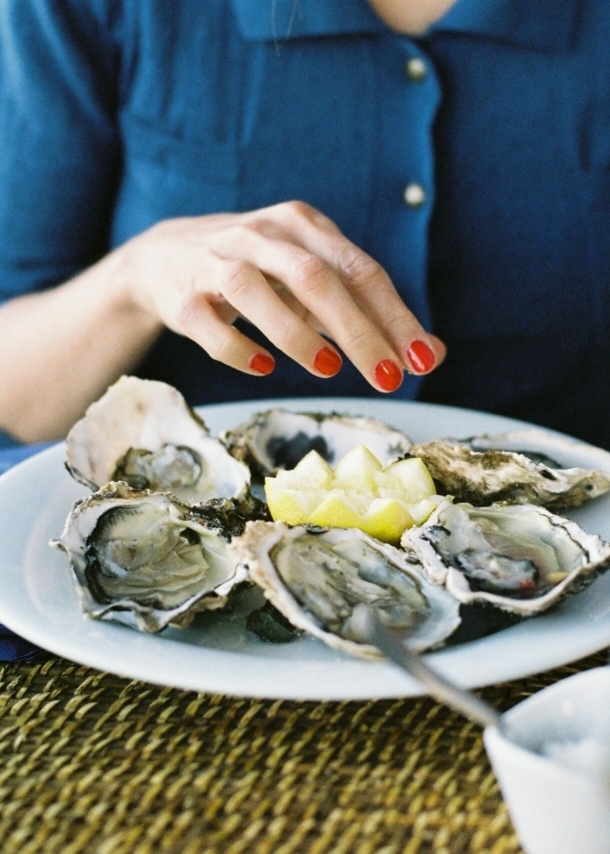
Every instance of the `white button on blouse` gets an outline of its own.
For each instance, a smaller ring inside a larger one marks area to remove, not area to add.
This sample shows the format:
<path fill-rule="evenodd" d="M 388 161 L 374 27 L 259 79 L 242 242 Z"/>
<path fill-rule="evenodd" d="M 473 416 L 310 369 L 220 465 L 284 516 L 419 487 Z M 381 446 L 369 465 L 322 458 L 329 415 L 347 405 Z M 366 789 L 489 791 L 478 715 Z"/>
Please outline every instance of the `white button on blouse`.
<path fill-rule="evenodd" d="M 426 200 L 426 193 L 424 189 L 420 184 L 414 183 L 410 183 L 404 188 L 403 196 L 405 203 L 410 207 L 414 208 L 422 206 Z"/>
<path fill-rule="evenodd" d="M 405 72 L 408 79 L 414 82 L 421 82 L 426 77 L 427 69 L 425 62 L 420 57 L 411 57 L 405 64 Z"/>

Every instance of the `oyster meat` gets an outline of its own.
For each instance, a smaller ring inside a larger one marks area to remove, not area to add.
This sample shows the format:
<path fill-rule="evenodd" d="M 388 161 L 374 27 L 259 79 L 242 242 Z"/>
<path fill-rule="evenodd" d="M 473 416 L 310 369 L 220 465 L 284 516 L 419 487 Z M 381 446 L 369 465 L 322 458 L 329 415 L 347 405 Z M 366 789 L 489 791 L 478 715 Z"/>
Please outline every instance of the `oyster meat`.
<path fill-rule="evenodd" d="M 422 527 L 409 529 L 403 536 L 400 544 L 420 560 L 428 579 L 437 584 L 442 584 L 463 603 L 484 602 L 522 616 L 532 616 L 554 605 L 567 595 L 583 589 L 610 565 L 610 545 L 596 535 L 587 533 L 575 522 L 557 515 L 537 505 L 514 505 L 502 504 L 480 507 L 444 500 Z"/>
<path fill-rule="evenodd" d="M 292 469 L 310 450 L 315 450 L 331 465 L 337 462 L 356 446 L 365 445 L 384 466 L 409 452 L 411 443 L 407 436 L 383 423 L 374 419 L 336 414 L 299 413 L 281 409 L 273 409 L 255 414 L 246 422 L 234 429 L 223 431 L 220 438 L 232 455 L 248 464 L 256 476 L 271 476 L 277 474 L 279 469 Z"/>
<path fill-rule="evenodd" d="M 228 547 L 230 537 L 243 531 L 246 519 L 240 516 L 239 506 L 227 500 L 203 505 L 201 512 L 165 494 L 133 490 L 123 482 L 106 484 L 101 490 L 77 503 L 69 515 L 62 533 L 52 544 L 68 553 L 77 584 L 77 589 L 84 612 L 92 618 L 117 621 L 144 631 L 156 632 L 169 625 L 180 627 L 188 625 L 197 611 L 223 607 L 233 587 L 245 579 L 245 571 L 237 568 L 237 560 Z M 231 519 L 232 529 L 226 530 L 226 518 Z M 228 509 L 227 502 L 236 506 Z"/>
<path fill-rule="evenodd" d="M 599 449 L 600 464 L 607 470 L 592 470 L 575 467 L 565 468 L 547 456 L 550 449 L 559 456 L 573 454 L 576 443 L 542 430 L 528 429 L 490 436 L 484 435 L 466 440 L 441 439 L 413 446 L 410 453 L 423 459 L 439 489 L 457 500 L 480 506 L 502 501 L 537 504 L 557 510 L 577 506 L 610 490 L 610 455 Z"/>
<path fill-rule="evenodd" d="M 66 449 L 66 465 L 73 477 L 93 490 L 110 481 L 124 481 L 134 488 L 169 493 L 188 503 L 204 501 L 212 497 L 237 498 L 248 492 L 250 480 L 249 468 L 230 455 L 218 439 L 211 437 L 204 423 L 188 405 L 178 391 L 165 383 L 125 376 L 120 379 L 97 401 L 90 406 L 85 415 L 68 433 Z"/>
<path fill-rule="evenodd" d="M 371 538 L 358 529 L 289 527 L 283 523 L 247 522 L 244 534 L 232 541 L 229 547 L 247 570 L 251 579 L 262 587 L 268 600 L 295 626 L 322 640 L 331 647 L 365 658 L 380 658 L 374 647 L 358 642 L 352 621 L 360 605 L 372 605 L 385 623 L 405 633 L 412 648 L 422 650 L 442 645 L 460 623 L 458 601 L 441 586 L 430 584 L 425 578 L 418 563 L 400 550 Z"/>

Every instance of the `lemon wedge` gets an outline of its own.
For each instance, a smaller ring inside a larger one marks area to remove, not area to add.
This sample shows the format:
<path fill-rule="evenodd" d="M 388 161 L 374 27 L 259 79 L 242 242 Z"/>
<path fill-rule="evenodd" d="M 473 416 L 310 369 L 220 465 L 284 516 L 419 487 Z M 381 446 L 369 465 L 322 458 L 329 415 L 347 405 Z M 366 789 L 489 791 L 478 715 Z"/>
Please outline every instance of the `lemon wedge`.
<path fill-rule="evenodd" d="M 270 512 L 274 520 L 296 525 L 309 523 L 325 527 L 355 527 L 384 542 L 397 543 L 405 529 L 423 523 L 438 503 L 434 482 L 424 462 L 419 458 L 401 459 L 385 467 L 367 447 L 360 445 L 353 449 L 340 460 L 334 469 L 315 451 L 311 451 L 291 470 L 281 470 L 276 476 L 265 478 L 265 493 Z"/>

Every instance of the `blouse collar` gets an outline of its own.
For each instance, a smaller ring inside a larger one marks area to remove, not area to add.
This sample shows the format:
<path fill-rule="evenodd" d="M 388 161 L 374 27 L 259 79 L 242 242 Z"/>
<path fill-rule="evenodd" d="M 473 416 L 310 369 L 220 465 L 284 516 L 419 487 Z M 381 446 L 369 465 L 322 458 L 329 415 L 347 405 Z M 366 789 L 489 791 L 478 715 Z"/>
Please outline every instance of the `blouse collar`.
<path fill-rule="evenodd" d="M 453 32 L 478 36 L 536 50 L 551 52 L 563 52 L 570 48 L 575 34 L 578 10 L 578 0 L 460 0 L 431 28 L 430 33 Z M 366 0 L 230 0 L 241 34 L 245 39 L 255 41 L 282 41 L 307 37 L 387 32 L 387 28 L 374 12 Z"/>

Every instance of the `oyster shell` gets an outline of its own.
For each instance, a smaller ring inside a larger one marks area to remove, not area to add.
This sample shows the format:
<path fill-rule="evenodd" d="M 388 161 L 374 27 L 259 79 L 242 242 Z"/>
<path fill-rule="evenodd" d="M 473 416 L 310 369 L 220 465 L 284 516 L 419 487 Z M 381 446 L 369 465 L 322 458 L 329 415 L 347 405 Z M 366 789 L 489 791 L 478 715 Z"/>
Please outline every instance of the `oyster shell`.
<path fill-rule="evenodd" d="M 560 456 L 573 454 L 577 443 L 541 430 L 529 429 L 490 436 L 484 435 L 461 441 L 451 439 L 437 440 L 412 447 L 411 454 L 423 459 L 440 490 L 460 501 L 482 506 L 501 501 L 537 504 L 558 510 L 579 505 L 610 490 L 610 455 L 600 450 L 600 463 L 605 464 L 607 471 L 583 469 L 576 467 L 565 468 L 547 456 L 550 450 Z"/>
<path fill-rule="evenodd" d="M 268 600 L 295 626 L 322 640 L 331 647 L 365 658 L 380 658 L 376 648 L 358 642 L 351 622 L 361 603 L 374 606 L 384 622 L 409 634 L 409 645 L 418 651 L 441 645 L 459 625 L 459 602 L 443 588 L 429 584 L 417 563 L 398 549 L 373 539 L 357 529 L 289 527 L 282 523 L 248 522 L 244 534 L 232 541 L 229 547 L 239 558 L 253 580 L 262 587 Z"/>
<path fill-rule="evenodd" d="M 149 632 L 156 632 L 169 625 L 181 627 L 188 625 L 197 611 L 223 607 L 232 588 L 245 578 L 245 571 L 237 569 L 237 560 L 228 548 L 228 540 L 232 533 L 240 533 L 245 525 L 245 518 L 238 522 L 239 507 L 232 507 L 233 531 L 224 531 L 228 500 L 208 507 L 206 520 L 192 508 L 165 494 L 133 490 L 124 483 L 108 483 L 99 491 L 77 503 L 68 517 L 61 537 L 51 543 L 68 553 L 77 584 L 77 589 L 84 612 L 92 618 L 116 621 Z"/>
<path fill-rule="evenodd" d="M 434 583 L 442 584 L 463 603 L 484 602 L 523 616 L 531 616 L 554 605 L 567 595 L 583 589 L 610 565 L 610 545 L 596 535 L 587 533 L 575 522 L 554 514 L 541 506 L 497 504 L 486 507 L 475 507 L 466 503 L 456 504 L 446 499 L 436 509 L 422 527 L 409 529 L 403 536 L 401 545 L 420 559 L 427 577 Z"/>
<path fill-rule="evenodd" d="M 108 482 L 122 480 L 134 488 L 169 493 L 189 503 L 204 501 L 212 497 L 239 497 L 247 492 L 250 480 L 249 468 L 231 456 L 219 440 L 211 437 L 204 423 L 188 405 L 178 391 L 165 383 L 125 376 L 120 379 L 97 401 L 89 407 L 84 417 L 74 425 L 67 437 L 66 466 L 73 477 L 93 490 Z"/>
<path fill-rule="evenodd" d="M 234 429 L 223 431 L 219 437 L 232 455 L 248 464 L 255 475 L 268 476 L 277 474 L 279 469 L 292 469 L 310 450 L 315 450 L 330 464 L 335 463 L 357 445 L 363 444 L 385 465 L 407 453 L 411 446 L 410 440 L 402 433 L 377 420 L 363 417 L 353 417 L 332 413 L 328 414 L 298 413 L 282 409 L 274 409 L 254 414 L 248 421 Z"/>

